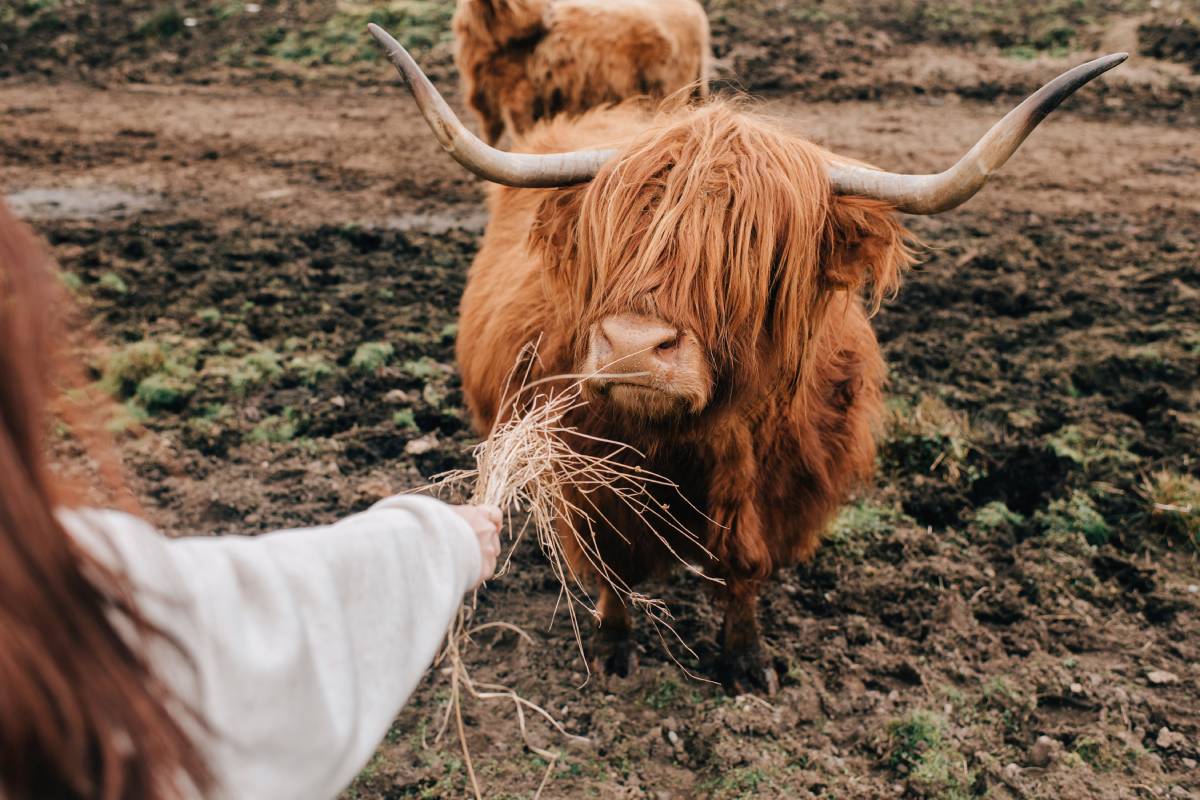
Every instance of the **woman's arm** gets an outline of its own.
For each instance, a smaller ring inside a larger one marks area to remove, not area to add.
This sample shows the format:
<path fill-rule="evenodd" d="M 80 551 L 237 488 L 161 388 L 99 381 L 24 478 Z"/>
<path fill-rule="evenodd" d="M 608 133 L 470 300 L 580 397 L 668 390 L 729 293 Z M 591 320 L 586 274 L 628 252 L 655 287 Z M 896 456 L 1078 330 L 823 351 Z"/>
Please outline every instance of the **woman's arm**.
<path fill-rule="evenodd" d="M 238 797 L 331 798 L 344 788 L 365 764 L 433 658 L 465 591 L 475 584 L 481 571 L 480 545 L 469 525 L 448 506 L 429 498 L 402 495 L 330 526 L 245 537 L 165 539 L 139 519 L 115 512 L 81 512 L 64 514 L 69 529 L 95 556 L 128 573 L 146 617 L 179 642 L 194 664 L 193 670 L 159 646 L 152 658 L 182 701 L 193 706 L 212 731 L 201 735 L 217 778 L 228 793 Z"/>

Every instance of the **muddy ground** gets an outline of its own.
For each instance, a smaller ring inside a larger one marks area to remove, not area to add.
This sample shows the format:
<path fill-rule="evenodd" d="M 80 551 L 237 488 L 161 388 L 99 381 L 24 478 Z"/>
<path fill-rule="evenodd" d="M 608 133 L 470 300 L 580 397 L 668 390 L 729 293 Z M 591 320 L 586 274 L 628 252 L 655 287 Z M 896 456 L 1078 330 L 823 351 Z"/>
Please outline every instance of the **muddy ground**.
<path fill-rule="evenodd" d="M 464 708 L 475 765 L 489 797 L 532 797 L 548 773 L 541 797 L 1119 798 L 1190 797 L 1200 793 L 1200 523 L 1194 510 L 1200 498 L 1200 82 L 1187 46 L 1192 7 L 1127 3 L 900 4 L 892 14 L 852 12 L 853 4 L 709 3 L 724 77 L 765 95 L 764 110 L 830 147 L 883 165 L 921 172 L 948 163 L 1005 110 L 1003 102 L 1101 49 L 1150 49 L 1068 102 L 985 191 L 958 212 L 909 222 L 927 244 L 922 264 L 876 321 L 892 371 L 892 415 L 876 482 L 850 503 L 812 564 L 780 573 L 763 600 L 764 635 L 784 678 L 776 698 L 734 697 L 682 674 L 643 625 L 639 671 L 629 679 L 586 678 L 568 626 L 552 617 L 558 588 L 533 546 L 518 550 L 515 573 L 480 594 L 481 618 L 518 624 L 533 641 L 483 637 L 467 657 L 475 679 L 505 683 L 551 711 L 588 744 L 573 744 L 533 723 L 531 739 L 563 754 L 552 767 L 522 745 L 511 706 L 498 702 Z M 0 23 L 0 188 L 50 241 L 106 347 L 94 356 L 95 376 L 124 403 L 113 423 L 149 516 L 176 534 L 240 533 L 329 521 L 468 461 L 472 442 L 453 365 L 456 302 L 485 220 L 481 187 L 441 155 L 384 68 L 341 39 L 349 4 L 266 2 L 255 16 L 241 3 L 174 6 L 176 21 L 152 3 L 94 4 L 34 0 Z M 432 674 L 346 798 L 457 797 L 467 789 L 456 741 L 433 742 L 448 685 Z M 696 581 L 682 577 L 650 589 L 668 602 L 699 658 L 687 666 L 710 677 L 718 619 Z M 449 75 L 442 3 L 389 3 L 413 23 L 436 74 Z"/>

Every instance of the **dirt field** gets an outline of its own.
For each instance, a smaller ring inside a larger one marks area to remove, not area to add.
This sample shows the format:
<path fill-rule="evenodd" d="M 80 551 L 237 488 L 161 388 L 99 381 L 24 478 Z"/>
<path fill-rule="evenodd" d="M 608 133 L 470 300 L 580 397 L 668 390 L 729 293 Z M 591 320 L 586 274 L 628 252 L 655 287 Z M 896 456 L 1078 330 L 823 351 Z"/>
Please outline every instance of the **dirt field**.
<path fill-rule="evenodd" d="M 481 618 L 520 624 L 534 643 L 485 637 L 468 656 L 475 678 L 505 683 L 553 712 L 589 744 L 572 744 L 534 724 L 532 738 L 561 752 L 541 797 L 1176 798 L 1200 796 L 1200 192 L 1200 90 L 1193 7 L 1128 3 L 902 3 L 889 15 L 841 3 L 709 2 L 723 78 L 764 95 L 764 111 L 841 152 L 909 172 L 938 168 L 956 158 L 1019 94 L 1103 49 L 1149 50 L 1070 99 L 975 200 L 952 214 L 910 222 L 928 245 L 922 264 L 876 321 L 892 371 L 892 417 L 876 483 L 847 507 L 813 564 L 779 574 L 763 600 L 764 635 L 783 677 L 778 697 L 728 697 L 715 685 L 687 680 L 643 625 L 639 672 L 627 679 L 585 676 L 567 624 L 552 620 L 558 589 L 534 547 L 519 551 L 517 574 L 481 592 Z M 315 2 L 181 4 L 173 17 L 149 3 L 80 4 L 27 0 L 0 14 L 0 189 L 49 239 L 111 353 L 96 356 L 96 376 L 126 403 L 115 425 L 149 514 L 179 534 L 233 533 L 328 521 L 467 462 L 472 441 L 452 360 L 457 298 L 485 221 L 481 187 L 441 154 L 384 67 L 359 51 L 355 6 Z M 447 684 L 431 675 L 346 798 L 457 797 L 467 792 L 463 760 L 453 736 L 434 744 Z M 511 705 L 465 707 L 476 769 L 490 797 L 534 797 L 548 764 L 522 746 Z M 719 620 L 695 579 L 650 587 L 668 602 L 700 660 L 690 667 L 711 676 Z M 414 30 L 414 44 L 450 88 L 444 2 L 385 4 Z"/>

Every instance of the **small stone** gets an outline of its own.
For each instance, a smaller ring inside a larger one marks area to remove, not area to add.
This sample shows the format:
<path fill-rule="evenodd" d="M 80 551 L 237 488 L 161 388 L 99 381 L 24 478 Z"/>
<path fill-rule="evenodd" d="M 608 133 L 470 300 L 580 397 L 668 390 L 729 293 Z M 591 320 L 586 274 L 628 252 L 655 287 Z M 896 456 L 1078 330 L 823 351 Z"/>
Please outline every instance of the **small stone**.
<path fill-rule="evenodd" d="M 1194 759 L 1190 758 L 1183 758 L 1181 761 L 1184 767 L 1190 770 L 1194 769 L 1198 766 L 1198 762 Z"/>
<path fill-rule="evenodd" d="M 1085 688 L 1079 683 L 1070 683 L 1069 689 L 1072 694 L 1083 694 Z"/>
<path fill-rule="evenodd" d="M 1161 749 L 1172 749 L 1178 747 L 1182 748 L 1186 743 L 1186 738 L 1182 733 L 1174 732 L 1165 726 L 1160 729 L 1155 741 L 1156 745 Z"/>
<path fill-rule="evenodd" d="M 1154 685 L 1165 685 L 1177 683 L 1179 680 L 1178 676 L 1168 671 L 1162 670 L 1149 670 L 1146 676 L 1148 681 Z"/>
<path fill-rule="evenodd" d="M 346 401 L 345 398 L 339 395 L 334 397 L 329 400 L 330 404 L 335 407 L 340 409 L 344 409 L 346 405 Z"/>
<path fill-rule="evenodd" d="M 394 389 L 387 392 L 382 398 L 385 403 L 396 405 L 410 405 L 412 402 L 412 398 L 406 391 L 399 389 Z"/>
<path fill-rule="evenodd" d="M 184 26 L 188 28 L 195 28 L 198 24 L 198 20 L 192 17 L 188 17 L 183 20 Z"/>
<path fill-rule="evenodd" d="M 668 740 L 672 746 L 678 746 L 680 743 L 680 738 L 678 734 L 673 730 L 668 730 L 667 735 Z"/>
<path fill-rule="evenodd" d="M 413 439 L 406 443 L 404 451 L 407 455 L 421 455 L 432 451 L 438 447 L 438 441 L 436 433 L 432 433 Z"/>
<path fill-rule="evenodd" d="M 1044 735 L 1039 737 L 1029 751 L 1028 761 L 1031 766 L 1040 767 L 1049 767 L 1056 759 L 1062 746 L 1058 741 Z"/>

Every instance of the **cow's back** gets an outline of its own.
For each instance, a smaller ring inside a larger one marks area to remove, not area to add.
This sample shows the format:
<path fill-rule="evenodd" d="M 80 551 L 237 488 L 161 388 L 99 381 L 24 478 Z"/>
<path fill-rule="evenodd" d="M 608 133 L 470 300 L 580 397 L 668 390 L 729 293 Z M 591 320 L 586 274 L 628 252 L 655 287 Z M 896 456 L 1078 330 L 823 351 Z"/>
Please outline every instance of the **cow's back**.
<path fill-rule="evenodd" d="M 467 101 L 480 117 L 485 138 L 494 143 L 506 129 L 513 135 L 525 133 L 538 121 L 560 115 L 576 115 L 597 107 L 641 96 L 660 99 L 692 85 L 700 95 L 705 93 L 711 62 L 708 19 L 696 0 L 460 0 L 454 23 L 457 64 L 463 80 Z"/>

